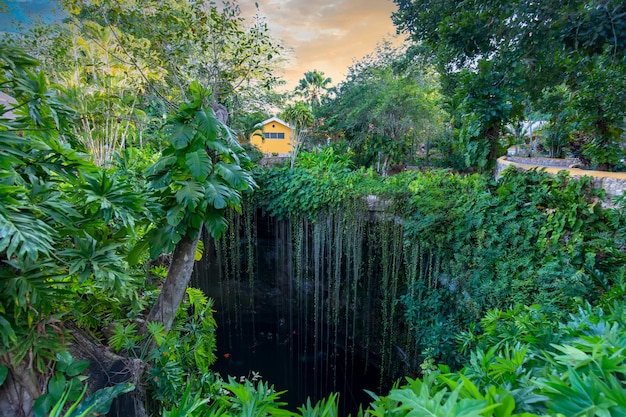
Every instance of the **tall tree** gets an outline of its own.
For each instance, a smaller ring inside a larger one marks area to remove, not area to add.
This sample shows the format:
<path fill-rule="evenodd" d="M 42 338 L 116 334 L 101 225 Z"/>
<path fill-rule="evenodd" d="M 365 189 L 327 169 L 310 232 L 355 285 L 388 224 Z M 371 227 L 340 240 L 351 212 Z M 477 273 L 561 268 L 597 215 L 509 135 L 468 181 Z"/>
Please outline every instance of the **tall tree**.
<path fill-rule="evenodd" d="M 324 73 L 316 69 L 314 70 L 305 72 L 304 78 L 300 79 L 298 85 L 295 89 L 297 95 L 299 95 L 308 100 L 311 108 L 313 108 L 320 105 L 322 97 L 328 89 L 328 85 L 333 81 L 330 77 L 325 77 Z"/>
<path fill-rule="evenodd" d="M 176 104 L 182 100 L 190 83 L 197 79 L 211 94 L 211 105 L 224 122 L 231 115 L 240 116 L 243 112 L 258 110 L 277 100 L 269 90 L 281 81 L 275 76 L 282 47 L 271 38 L 266 22 L 258 14 L 251 22 L 243 18 L 236 2 L 203 2 L 149 1 L 138 4 L 132 1 L 63 0 L 71 18 L 58 25 L 38 26 L 20 38 L 20 42 L 28 51 L 34 51 L 53 81 L 66 87 L 65 92 L 81 115 L 75 127 L 74 145 L 90 154 L 98 164 L 109 164 L 114 154 L 128 145 L 142 144 L 151 139 L 160 140 L 158 133 L 165 113 L 176 110 Z"/>
<path fill-rule="evenodd" d="M 104 27 L 94 22 L 80 22 L 73 21 L 61 28 L 59 35 L 65 38 L 58 46 L 67 47 L 64 52 L 59 51 L 59 56 L 66 57 L 63 65 L 55 64 L 56 81 L 64 86 L 65 97 L 78 112 L 80 121 L 74 126 L 75 144 L 90 155 L 93 161 L 98 165 L 109 165 L 116 154 L 124 150 L 126 146 L 138 144 L 141 127 L 149 121 L 149 116 L 142 110 L 144 99 L 142 92 L 147 91 L 149 82 L 156 82 L 164 76 L 163 71 L 150 69 L 145 62 L 136 61 L 134 65 L 123 59 L 125 47 L 118 41 L 122 35 L 116 27 Z"/>
<path fill-rule="evenodd" d="M 404 48 L 395 48 L 388 44 L 381 44 L 377 51 L 351 67 L 346 80 L 337 87 L 335 97 L 325 102 L 319 112 L 326 120 L 326 128 L 337 136 L 343 136 L 356 151 L 362 165 L 377 165 L 381 172 L 385 172 L 391 163 L 404 162 L 416 153 L 421 144 L 428 146 L 437 135 L 437 131 L 444 128 L 444 118 L 445 114 L 439 106 L 440 95 L 438 82 L 433 70 L 412 61 L 405 61 Z"/>
<path fill-rule="evenodd" d="M 196 81 L 211 93 L 211 103 L 214 110 L 219 110 L 221 105 L 228 106 L 238 96 L 251 99 L 258 95 L 259 90 L 268 90 L 281 81 L 275 76 L 283 47 L 270 36 L 269 29 L 263 18 L 257 14 L 251 23 L 242 17 L 237 2 L 225 1 L 218 2 L 197 0 L 182 2 L 171 0 L 150 0 L 139 3 L 130 0 L 118 1 L 65 0 L 78 17 L 95 21 L 104 26 L 116 27 L 125 35 L 119 38 L 125 49 L 125 57 L 132 62 L 136 60 L 150 63 L 151 67 L 166 71 L 166 85 L 154 85 L 161 97 L 169 101 L 184 95 L 191 82 Z M 138 39 L 149 45 L 148 49 L 136 48 L 129 39 Z"/>
<path fill-rule="evenodd" d="M 465 1 L 459 2 L 449 0 L 437 2 L 418 0 L 394 0 L 400 9 L 392 16 L 399 30 L 411 34 L 418 51 L 434 61 L 442 76 L 452 107 L 459 110 L 458 126 L 466 146 L 468 162 L 477 167 L 489 167 L 498 153 L 498 135 L 504 122 L 520 114 L 524 100 L 534 103 L 544 88 L 566 83 L 575 91 L 584 90 L 587 83 L 586 75 L 593 67 L 606 77 L 610 74 L 594 57 L 602 56 L 609 60 L 619 73 L 624 74 L 624 52 L 626 48 L 626 16 L 622 2 L 616 0 L 602 1 L 589 1 L 577 0 L 565 2 L 550 0 L 538 2 L 521 2 L 510 0 Z M 601 97 L 605 97 L 613 103 L 611 91 L 596 89 Z M 619 86 L 624 86 L 621 74 L 616 80 Z M 597 83 L 596 87 L 603 87 L 603 83 Z M 603 121 L 599 115 L 594 120 Z"/>
<path fill-rule="evenodd" d="M 193 101 L 185 103 L 168 121 L 165 127 L 168 145 L 159 159 L 149 169 L 150 186 L 163 205 L 163 219 L 152 228 L 138 250 L 150 247 L 153 257 L 162 252 L 174 252 L 165 282 L 158 298 L 146 320 L 162 322 L 169 331 L 183 297 L 193 269 L 196 249 L 201 232 L 204 226 L 211 237 L 218 238 L 228 226 L 224 215 L 226 209 L 240 210 L 241 192 L 251 190 L 255 183 L 249 171 L 251 165 L 246 153 L 237 141 L 236 135 L 218 119 L 212 110 L 206 107 L 210 93 L 198 83 L 192 83 L 187 94 Z"/>

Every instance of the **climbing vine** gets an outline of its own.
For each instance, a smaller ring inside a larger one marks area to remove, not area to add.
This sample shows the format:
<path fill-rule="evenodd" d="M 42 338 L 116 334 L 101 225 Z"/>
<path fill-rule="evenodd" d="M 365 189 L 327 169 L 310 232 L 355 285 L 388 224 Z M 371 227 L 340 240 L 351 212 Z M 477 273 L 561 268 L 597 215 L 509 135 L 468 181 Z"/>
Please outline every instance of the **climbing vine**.
<path fill-rule="evenodd" d="M 256 172 L 259 189 L 244 208 L 243 221 L 236 214 L 230 219 L 239 231 L 223 237 L 231 242 L 218 243 L 224 257 L 246 258 L 247 267 L 236 267 L 226 260 L 232 281 L 261 261 L 255 245 L 259 218 L 271 218 L 280 241 L 281 272 L 274 283 L 285 290 L 282 311 L 299 311 L 298 329 L 311 329 L 306 345 L 313 349 L 329 353 L 331 366 L 320 371 L 336 378 L 338 349 L 361 355 L 381 371 L 381 385 L 392 376 L 419 374 L 428 363 L 443 362 L 459 367 L 464 357 L 458 353 L 457 335 L 475 325 L 489 309 L 537 302 L 550 311 L 567 312 L 574 299 L 596 300 L 624 272 L 625 254 L 624 219 L 620 208 L 603 208 L 600 203 L 602 197 L 586 178 L 578 182 L 565 175 L 553 177 L 541 172 L 518 173 L 508 170 L 498 182 L 481 175 L 458 175 L 448 171 L 408 172 L 384 178 L 366 170 L 354 170 L 333 155 L 303 154 L 305 162 L 292 168 L 275 168 Z M 250 291 L 257 279 L 248 273 Z M 241 241 L 248 249 L 240 249 L 232 240 Z"/>

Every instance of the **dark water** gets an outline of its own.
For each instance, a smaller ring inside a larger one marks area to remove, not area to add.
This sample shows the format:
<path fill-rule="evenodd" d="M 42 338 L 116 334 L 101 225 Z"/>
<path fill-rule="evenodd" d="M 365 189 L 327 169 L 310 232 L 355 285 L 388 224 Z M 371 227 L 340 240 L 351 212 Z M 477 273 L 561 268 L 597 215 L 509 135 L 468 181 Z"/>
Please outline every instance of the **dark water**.
<path fill-rule="evenodd" d="M 213 369 L 219 372 L 224 377 L 229 375 L 239 379 L 243 377 L 251 379 L 255 373 L 260 374 L 263 380 L 272 384 L 277 391 L 288 391 L 281 395 L 281 400 L 288 403 L 287 408 L 294 411 L 310 398 L 313 403 L 333 392 L 339 392 L 339 409 L 340 415 L 356 414 L 361 404 L 365 409 L 372 399 L 363 389 L 378 392 L 379 370 L 371 365 L 367 366 L 364 359 L 335 344 L 318 342 L 311 333 L 305 329 L 288 327 L 289 319 L 280 319 L 275 323 L 243 323 L 240 330 L 223 325 L 218 328 L 218 360 Z"/>
<path fill-rule="evenodd" d="M 257 373 L 278 391 L 288 391 L 281 395 L 281 400 L 288 403 L 287 409 L 295 411 L 310 398 L 312 404 L 334 392 L 339 393 L 339 416 L 355 415 L 361 405 L 365 409 L 373 399 L 365 391 L 384 393 L 376 357 L 351 338 L 353 333 L 347 329 L 354 319 L 346 313 L 336 317 L 334 325 L 327 314 L 328 302 L 322 297 L 315 302 L 313 283 L 308 282 L 297 285 L 291 273 L 291 249 L 289 239 L 275 235 L 276 228 L 268 227 L 265 231 L 259 227 L 254 246 L 255 258 L 255 271 L 253 283 L 246 276 L 246 268 L 230 264 L 225 250 L 206 240 L 203 260 L 196 265 L 191 285 L 200 288 L 215 301 L 217 330 L 218 360 L 212 368 L 224 377 L 231 375 L 238 380 L 242 377 L 250 379 Z M 244 243 L 241 243 L 241 257 L 245 259 Z"/>
<path fill-rule="evenodd" d="M 383 293 L 368 284 L 377 282 L 378 270 L 366 266 L 373 263 L 368 259 L 363 269 L 371 272 L 357 282 L 344 274 L 349 268 L 337 260 L 336 254 L 330 246 L 315 252 L 312 238 L 305 239 L 303 252 L 309 255 L 300 278 L 294 276 L 294 257 L 296 253 L 289 224 L 259 217 L 254 220 L 254 238 L 252 247 L 244 232 L 234 232 L 218 243 L 205 237 L 205 252 L 202 260 L 196 264 L 191 285 L 201 289 L 216 302 L 218 359 L 213 368 L 224 376 L 251 378 L 257 373 L 278 391 L 286 391 L 280 398 L 294 411 L 310 398 L 312 404 L 334 392 L 339 393 L 339 416 L 355 415 L 360 406 L 366 409 L 373 398 L 364 390 L 385 394 L 391 383 L 390 377 L 381 378 L 380 364 L 385 360 L 380 354 L 385 336 L 382 331 L 380 301 Z M 397 342 L 388 339 L 387 346 Z"/>

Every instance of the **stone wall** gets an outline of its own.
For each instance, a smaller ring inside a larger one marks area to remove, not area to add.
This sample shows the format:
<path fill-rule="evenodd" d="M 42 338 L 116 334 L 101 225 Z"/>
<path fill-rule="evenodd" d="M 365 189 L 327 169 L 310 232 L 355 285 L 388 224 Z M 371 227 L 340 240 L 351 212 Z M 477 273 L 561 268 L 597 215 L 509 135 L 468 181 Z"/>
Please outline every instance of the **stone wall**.
<path fill-rule="evenodd" d="M 532 158 L 510 157 L 504 156 L 498 159 L 495 172 L 496 179 L 501 175 L 504 170 L 510 166 L 523 170 L 535 169 L 544 170 L 551 174 L 555 174 L 562 170 L 567 170 L 572 177 L 577 178 L 585 176 L 590 176 L 594 178 L 593 182 L 594 188 L 603 188 L 606 193 L 607 202 L 618 196 L 622 196 L 626 191 L 626 173 L 622 172 L 610 172 L 586 170 L 575 168 L 568 168 L 571 164 L 572 160 L 559 160 L 547 158 Z"/>
<path fill-rule="evenodd" d="M 280 155 L 278 156 L 264 156 L 259 162 L 260 165 L 266 167 L 270 167 L 276 165 L 281 165 L 289 162 L 290 159 L 289 156 Z"/>
<path fill-rule="evenodd" d="M 580 162 L 576 159 L 564 159 L 550 158 L 530 157 L 508 156 L 506 158 L 507 161 L 521 164 L 526 165 L 533 165 L 545 167 L 558 167 L 567 168 Z"/>

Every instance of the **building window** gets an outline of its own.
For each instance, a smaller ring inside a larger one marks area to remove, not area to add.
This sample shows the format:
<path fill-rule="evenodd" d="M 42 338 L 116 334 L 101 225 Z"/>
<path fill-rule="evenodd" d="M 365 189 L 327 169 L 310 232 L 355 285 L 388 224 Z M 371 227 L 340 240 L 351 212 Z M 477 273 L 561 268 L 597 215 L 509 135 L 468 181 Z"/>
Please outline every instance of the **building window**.
<path fill-rule="evenodd" d="M 264 138 L 267 139 L 285 139 L 285 134 L 283 133 L 277 133 L 265 132 L 264 134 Z"/>

